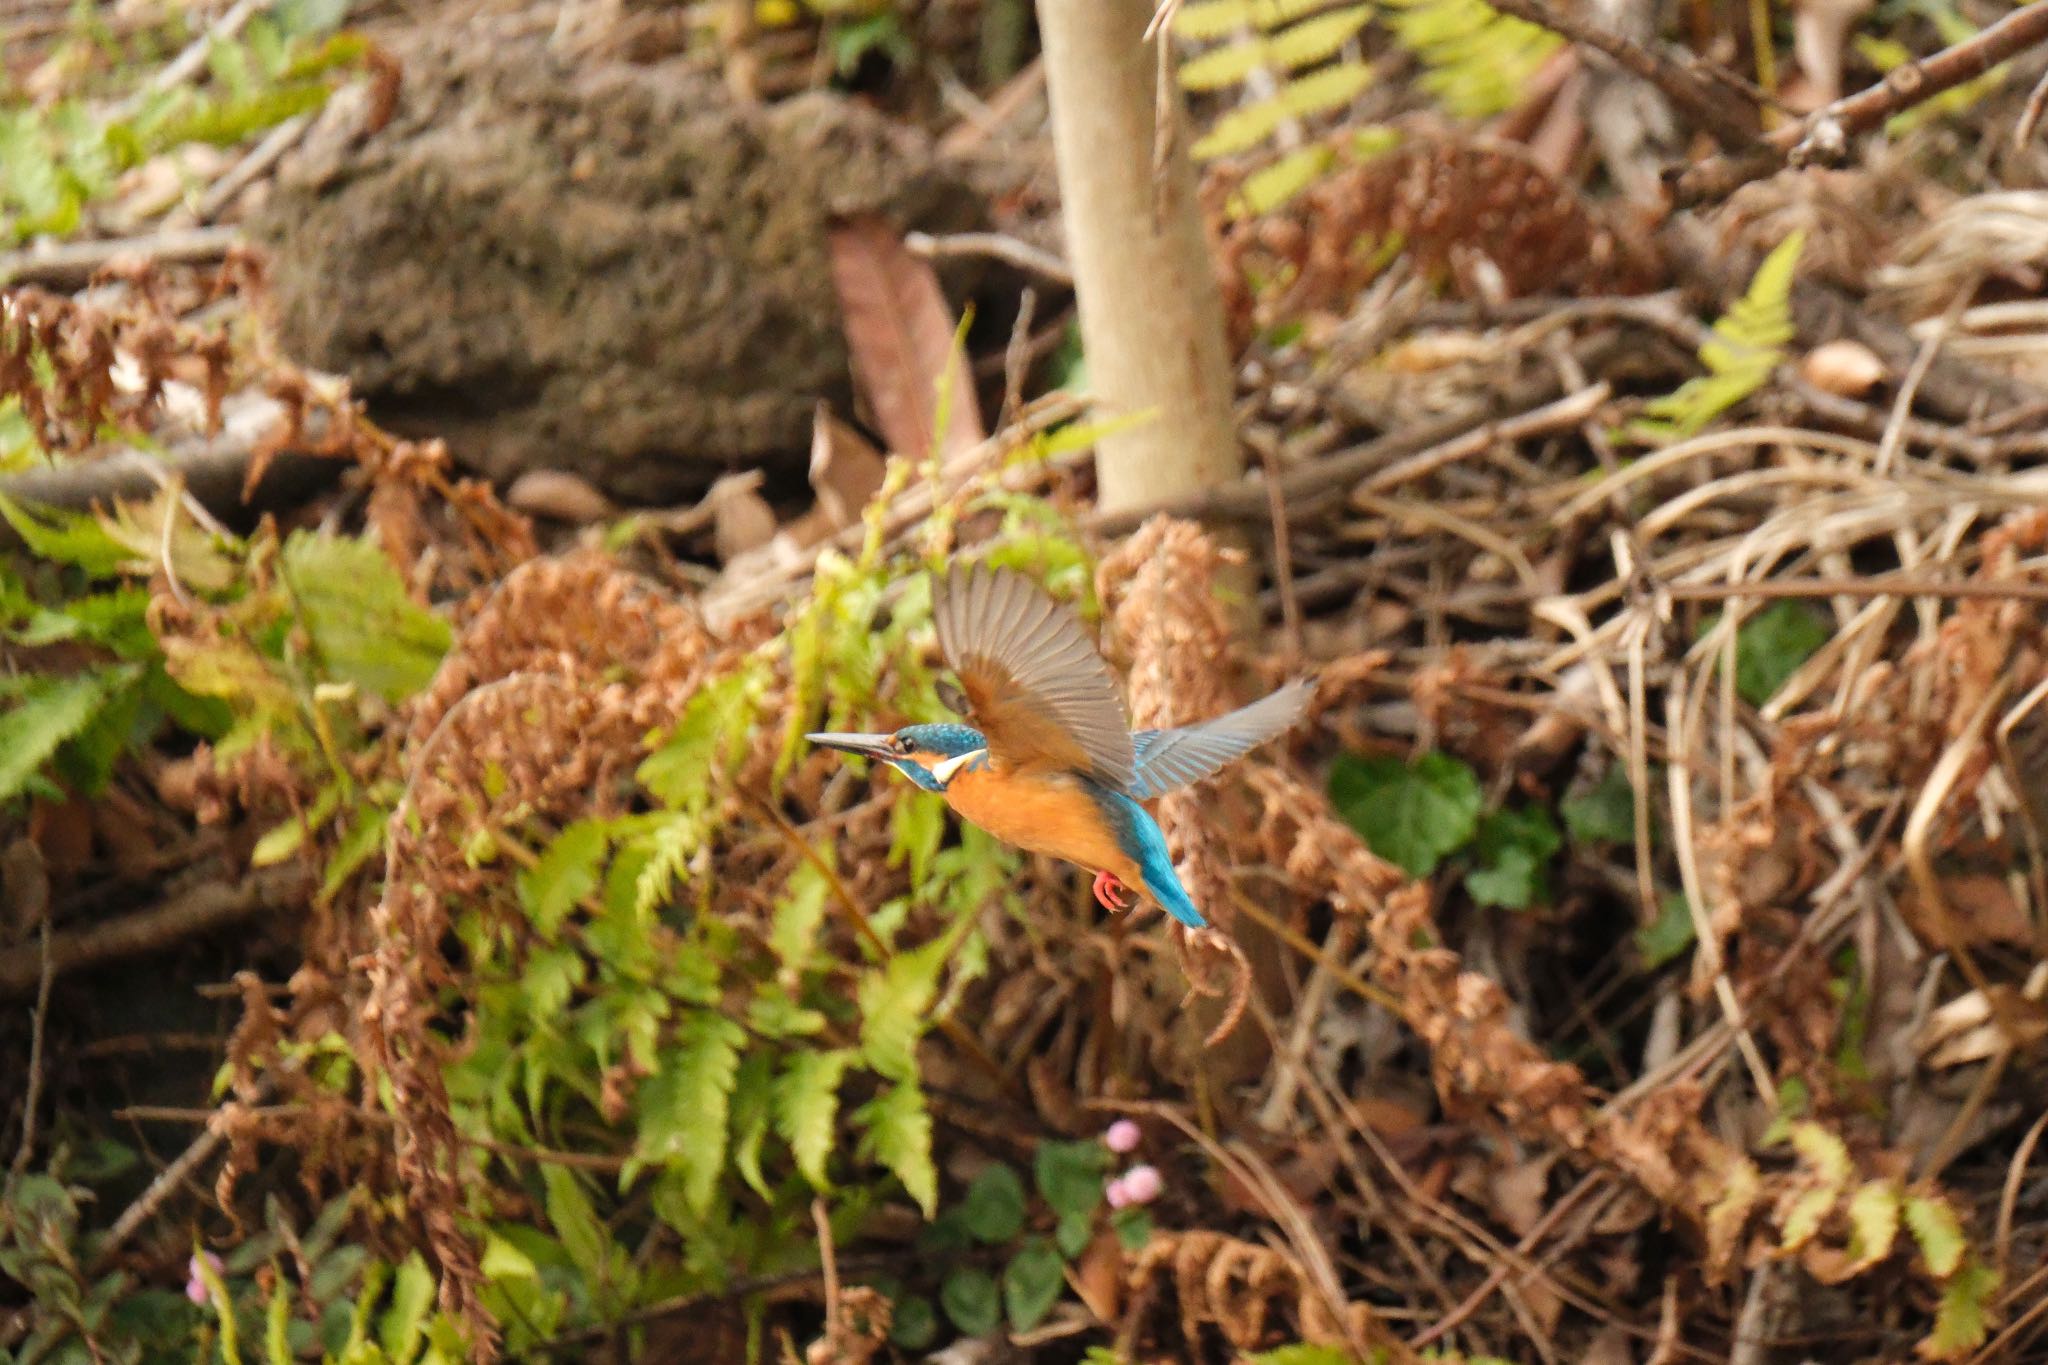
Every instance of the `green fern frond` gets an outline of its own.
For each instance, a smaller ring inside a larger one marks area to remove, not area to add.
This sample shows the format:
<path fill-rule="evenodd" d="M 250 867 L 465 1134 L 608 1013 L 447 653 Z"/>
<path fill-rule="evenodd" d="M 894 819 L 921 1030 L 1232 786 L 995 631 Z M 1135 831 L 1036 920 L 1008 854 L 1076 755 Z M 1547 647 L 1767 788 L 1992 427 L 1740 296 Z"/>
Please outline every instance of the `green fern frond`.
<path fill-rule="evenodd" d="M 1324 67 L 1290 82 L 1274 97 L 1230 111 L 1218 119 L 1207 134 L 1193 145 L 1190 153 L 1198 160 L 1208 160 L 1248 151 L 1271 138 L 1288 120 L 1306 118 L 1340 108 L 1356 98 L 1373 80 L 1372 68 L 1361 64 L 1340 63 Z"/>
<path fill-rule="evenodd" d="M 1372 6 L 1355 3 L 1297 22 L 1268 36 L 1255 36 L 1201 53 L 1185 62 L 1180 71 L 1181 84 L 1190 91 L 1212 91 L 1244 83 L 1255 71 L 1292 72 L 1329 60 L 1372 19 Z"/>
<path fill-rule="evenodd" d="M 1688 438 L 1760 388 L 1783 359 L 1796 330 L 1791 313 L 1791 292 L 1806 234 L 1795 230 L 1762 261 L 1743 297 L 1714 325 L 1712 336 L 1700 348 L 1699 357 L 1708 372 L 1689 381 L 1670 395 L 1651 401 L 1631 430 L 1638 437 L 1657 442 Z"/>
<path fill-rule="evenodd" d="M 1464 118 L 1486 118 L 1503 111 L 1520 99 L 1530 79 L 1563 41 L 1558 35 L 1518 19 L 1501 15 L 1480 0 L 1381 0 L 1396 39 L 1428 67 L 1421 84 L 1450 112 Z"/>
<path fill-rule="evenodd" d="M 1174 17 L 1173 28 L 1177 37 L 1194 41 L 1215 40 L 1248 30 L 1270 31 L 1323 8 L 1328 0 L 1198 0 L 1182 7 Z"/>

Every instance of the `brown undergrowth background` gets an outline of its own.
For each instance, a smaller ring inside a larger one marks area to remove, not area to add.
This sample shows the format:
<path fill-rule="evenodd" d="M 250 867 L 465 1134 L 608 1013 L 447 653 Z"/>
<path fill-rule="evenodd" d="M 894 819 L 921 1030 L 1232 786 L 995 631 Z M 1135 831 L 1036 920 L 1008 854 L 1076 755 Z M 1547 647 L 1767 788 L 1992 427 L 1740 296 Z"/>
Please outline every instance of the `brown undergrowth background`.
<path fill-rule="evenodd" d="M 256 250 L 8 288 L 0 307 L 7 712 L 0 1043 L 25 1061 L 0 1095 L 14 1157 L 0 1229 L 0 1351 L 13 1360 L 895 1359 L 1204 1360 L 2029 1360 L 2048 1338 L 2044 625 L 2048 528 L 2036 322 L 2021 308 L 2048 246 L 2023 153 L 1935 175 L 1966 129 L 2024 118 L 2025 88 L 1986 87 L 1843 169 L 1761 179 L 1698 211 L 1636 200 L 1629 165 L 1556 154 L 1571 84 L 1605 70 L 1493 12 L 1461 61 L 1397 17 L 1455 9 L 1443 0 L 1372 15 L 1427 107 L 1296 103 L 1277 155 L 1222 120 L 1256 102 L 1212 6 L 1181 30 L 1222 280 L 1241 354 L 1238 417 L 1260 477 L 1187 504 L 1107 516 L 1093 508 L 1086 402 L 1048 377 L 1068 320 L 956 329 L 946 290 L 1016 295 L 1016 278 L 961 284 L 868 217 L 826 239 L 864 418 L 898 457 L 821 412 L 807 480 L 754 473 L 678 507 L 626 511 L 578 475 L 494 487 L 443 441 L 282 352 L 271 267 Z M 1097 909 L 1074 871 L 994 846 L 905 781 L 812 749 L 802 733 L 943 718 L 948 691 L 929 626 L 931 570 L 965 557 L 1020 567 L 1085 614 L 1147 728 L 1205 719 L 1304 672 L 1318 681 L 1305 723 L 1210 782 L 1156 803 L 1182 878 L 1220 934 Z M 386 29 L 358 47 L 253 61 L 277 91 L 375 77 L 367 138 L 391 116 Z M 714 49 L 766 99 L 845 32 L 816 15 Z M 578 62 L 658 62 L 669 32 L 644 14 L 587 33 L 484 7 L 507 45 L 568 33 Z M 1043 186 L 1007 182 L 997 260 L 1046 274 Z M 1027 167 L 1044 140 L 999 111 L 956 138 L 954 156 Z M 914 337 L 891 370 L 874 341 L 885 322 Z M 905 41 L 955 43 L 937 6 Z"/>

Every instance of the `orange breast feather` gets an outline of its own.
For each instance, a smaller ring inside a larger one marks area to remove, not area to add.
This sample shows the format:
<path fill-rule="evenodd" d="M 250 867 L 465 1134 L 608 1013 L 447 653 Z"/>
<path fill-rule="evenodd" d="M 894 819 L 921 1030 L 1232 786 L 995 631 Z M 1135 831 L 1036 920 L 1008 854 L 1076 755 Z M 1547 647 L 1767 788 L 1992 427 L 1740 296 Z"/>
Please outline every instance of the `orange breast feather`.
<path fill-rule="evenodd" d="M 1107 870 L 1134 887 L 1140 883 L 1136 862 L 1117 845 L 1097 806 L 1077 779 L 1067 774 L 1009 774 L 990 768 L 964 769 L 948 784 L 946 796 L 954 811 L 1004 841 L 1030 851 L 1064 859 L 1094 871 Z"/>

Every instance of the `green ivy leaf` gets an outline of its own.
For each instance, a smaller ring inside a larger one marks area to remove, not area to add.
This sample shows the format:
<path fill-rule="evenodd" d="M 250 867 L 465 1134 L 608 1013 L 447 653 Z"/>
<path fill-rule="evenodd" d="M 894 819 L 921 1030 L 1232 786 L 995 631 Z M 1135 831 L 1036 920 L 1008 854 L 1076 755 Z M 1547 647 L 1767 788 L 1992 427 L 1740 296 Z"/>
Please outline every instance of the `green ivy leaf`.
<path fill-rule="evenodd" d="M 905 1351 L 918 1352 L 925 1350 L 936 1340 L 939 1330 L 937 1315 L 930 1300 L 920 1295 L 902 1295 L 895 1300 L 890 1342 Z"/>
<path fill-rule="evenodd" d="M 1329 793 L 1340 815 L 1357 830 L 1374 852 L 1419 878 L 1431 874 L 1446 855 L 1464 846 L 1476 833 L 1482 798 L 1478 780 L 1468 765 L 1446 754 L 1430 752 L 1408 765 L 1386 755 L 1366 758 L 1340 754 L 1331 771 Z"/>
<path fill-rule="evenodd" d="M 1760 706 L 1769 701 L 1800 666 L 1833 636 L 1826 617 L 1809 603 L 1781 599 L 1744 620 L 1737 632 L 1736 657 L 1736 691 L 1750 705 Z M 1713 628 L 1713 619 L 1702 630 Z"/>
<path fill-rule="evenodd" d="M 1695 941 L 1696 931 L 1688 900 L 1683 892 L 1669 892 L 1660 899 L 1658 920 L 1635 931 L 1635 942 L 1647 970 L 1654 970 L 1675 959 L 1689 949 Z"/>
<path fill-rule="evenodd" d="M 1044 1238 L 1033 1238 L 1024 1245 L 1010 1261 L 1003 1272 L 1002 1285 L 1004 1304 L 1012 1330 L 1019 1333 L 1028 1331 L 1042 1321 L 1057 1300 L 1064 1285 L 1061 1256 Z"/>
<path fill-rule="evenodd" d="M 453 640 L 449 623 L 414 603 L 391 560 L 376 546 L 366 540 L 300 531 L 292 534 L 284 544 L 278 563 L 317 655 L 332 678 L 350 682 L 395 704 L 427 686 Z"/>
<path fill-rule="evenodd" d="M 1564 800 L 1559 808 L 1566 827 L 1576 842 L 1632 845 L 1635 837 L 1635 810 L 1633 790 L 1624 767 L 1617 763 L 1608 767 L 1596 784 L 1582 794 Z"/>
<path fill-rule="evenodd" d="M 1109 1156 L 1101 1144 L 1091 1141 L 1042 1141 L 1034 1154 L 1034 1176 L 1039 1192 L 1056 1214 L 1062 1217 L 1084 1217 L 1092 1215 L 1104 1198 L 1104 1178 Z"/>
<path fill-rule="evenodd" d="M 1126 1208 L 1113 1215 L 1111 1222 L 1120 1244 L 1127 1252 L 1135 1253 L 1143 1249 L 1152 1238 L 1154 1227 L 1149 1211 L 1143 1208 Z"/>
<path fill-rule="evenodd" d="M 941 1286 L 940 1305 L 961 1332 L 970 1336 L 983 1336 L 993 1331 L 997 1325 L 1001 1310 L 998 1286 L 994 1278 L 985 1271 L 975 1267 L 958 1267 L 949 1273 Z"/>
<path fill-rule="evenodd" d="M 968 1189 L 962 1207 L 965 1224 L 974 1237 L 985 1244 L 995 1245 L 1009 1242 L 1022 1231 L 1025 1215 L 1025 1192 L 1021 1179 L 1012 1167 L 998 1162 L 984 1169 Z"/>
<path fill-rule="evenodd" d="M 1548 862 L 1562 848 L 1562 839 L 1547 810 L 1531 805 L 1517 810 L 1502 810 L 1487 814 L 1478 826 L 1475 849 L 1480 864 L 1466 875 L 1465 885 L 1477 904 L 1525 910 L 1542 898 L 1548 886 L 1545 873 Z"/>
<path fill-rule="evenodd" d="M 932 1155 L 932 1124 L 921 1093 L 913 1082 L 905 1081 L 888 1089 L 857 1111 L 853 1117 L 867 1129 L 861 1147 L 895 1174 L 929 1219 L 937 1204 L 937 1174 Z"/>
<path fill-rule="evenodd" d="M 567 916 L 581 900 L 593 893 L 599 884 L 599 868 L 609 846 L 609 833 L 604 821 L 583 819 L 568 826 L 559 833 L 532 867 L 520 871 L 516 880 L 522 906 L 544 939 L 554 940 Z"/>
<path fill-rule="evenodd" d="M 660 1069 L 641 1083 L 638 1094 L 639 1130 L 636 1154 L 643 1160 L 674 1164 L 682 1171 L 685 1204 L 700 1217 L 708 1211 L 726 1160 L 729 1106 L 738 1075 L 739 1050 L 746 1037 L 739 1025 L 709 1010 L 688 1012 L 677 1030 L 676 1044 L 662 1055 Z"/>
<path fill-rule="evenodd" d="M 1543 883 L 1541 867 L 1528 851 L 1517 847 L 1502 852 L 1490 865 L 1470 869 L 1464 879 L 1465 887 L 1477 905 L 1519 910 L 1528 909 L 1538 899 Z"/>
<path fill-rule="evenodd" d="M 1089 1216 L 1068 1214 L 1060 1217 L 1055 1225 L 1054 1240 L 1061 1254 L 1071 1259 L 1080 1256 L 1094 1236 L 1092 1220 Z"/>
<path fill-rule="evenodd" d="M 816 1190 L 830 1189 L 826 1165 L 835 1144 L 840 1085 L 855 1056 L 849 1048 L 828 1051 L 798 1050 L 790 1055 L 774 1087 L 774 1118 L 776 1130 L 789 1144 L 801 1173 Z"/>

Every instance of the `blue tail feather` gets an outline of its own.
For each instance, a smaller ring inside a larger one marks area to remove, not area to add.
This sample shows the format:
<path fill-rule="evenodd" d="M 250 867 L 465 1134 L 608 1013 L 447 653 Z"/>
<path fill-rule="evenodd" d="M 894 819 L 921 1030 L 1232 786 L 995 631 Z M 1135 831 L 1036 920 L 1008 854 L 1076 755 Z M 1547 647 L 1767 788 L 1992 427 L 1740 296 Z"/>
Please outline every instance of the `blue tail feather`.
<path fill-rule="evenodd" d="M 1207 928 L 1207 923 L 1178 878 L 1162 831 L 1147 811 L 1135 801 L 1121 793 L 1094 786 L 1094 794 L 1116 833 L 1119 843 L 1138 863 L 1143 881 L 1142 890 L 1181 923 L 1192 928 Z"/>

